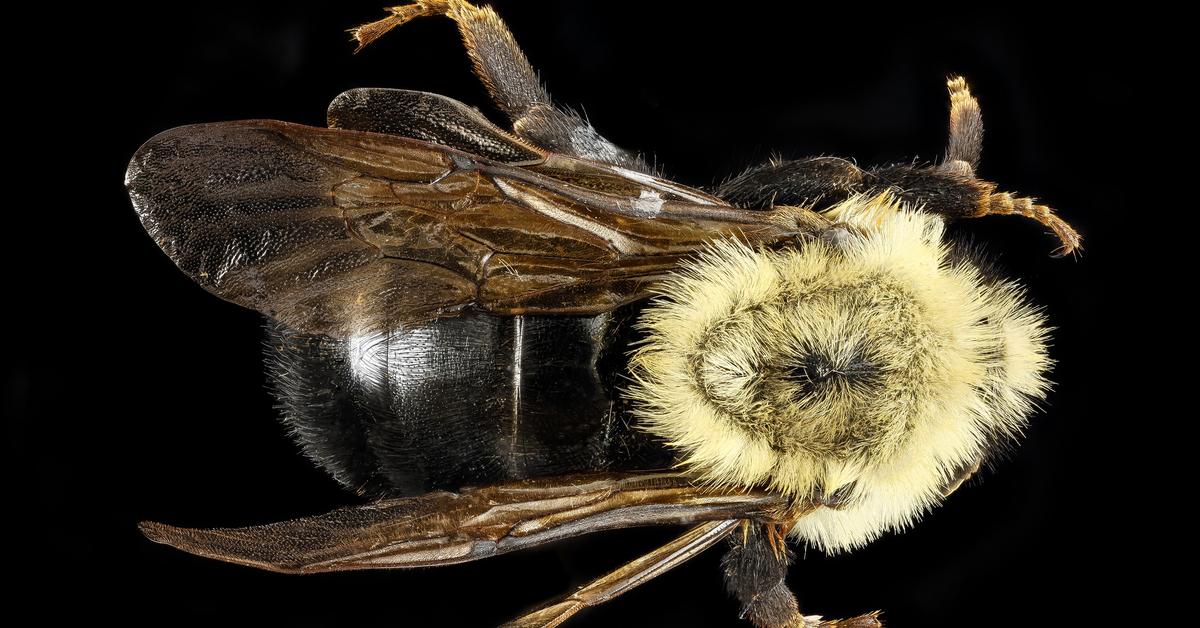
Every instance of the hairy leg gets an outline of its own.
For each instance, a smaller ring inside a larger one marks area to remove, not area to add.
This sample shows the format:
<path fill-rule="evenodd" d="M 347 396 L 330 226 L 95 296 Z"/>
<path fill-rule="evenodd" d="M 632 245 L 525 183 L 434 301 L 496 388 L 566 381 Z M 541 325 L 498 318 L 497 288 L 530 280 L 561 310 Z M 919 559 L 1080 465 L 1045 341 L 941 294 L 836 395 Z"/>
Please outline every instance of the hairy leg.
<path fill-rule="evenodd" d="M 961 77 L 948 80 L 951 102 L 950 130 L 945 161 L 936 166 L 896 165 L 864 170 L 841 158 L 823 157 L 787 161 L 773 160 L 750 169 L 718 186 L 713 194 L 731 203 L 748 208 L 765 209 L 778 205 L 796 205 L 823 211 L 855 194 L 873 195 L 888 192 L 913 206 L 954 219 L 999 215 L 1017 215 L 1034 220 L 1051 229 L 1061 242 L 1057 255 L 1066 255 L 1081 247 L 1081 236 L 1048 207 L 1029 198 L 996 191 L 996 184 L 975 177 L 974 171 L 979 162 L 983 129 L 979 106 Z"/>
<path fill-rule="evenodd" d="M 791 626 L 803 626 L 803 621 L 796 599 L 786 584 L 787 569 L 792 557 L 785 547 L 781 551 L 778 544 L 774 543 L 765 525 L 748 522 L 743 523 L 741 534 L 731 537 L 730 549 L 722 559 L 722 563 L 727 591 L 741 603 L 741 616 L 759 627 Z"/>
<path fill-rule="evenodd" d="M 940 168 L 960 171 L 964 174 L 972 176 L 978 167 L 982 150 L 983 126 L 980 108 L 977 100 L 971 94 L 964 77 L 953 77 L 947 81 L 951 104 L 949 139 L 944 162 Z"/>
<path fill-rule="evenodd" d="M 515 134 L 547 150 L 643 171 L 649 170 L 637 155 L 616 146 L 597 133 L 591 125 L 576 113 L 555 107 L 551 98 L 505 24 L 490 7 L 477 7 L 464 0 L 418 0 L 412 4 L 390 7 L 388 17 L 352 30 L 360 49 L 392 29 L 418 17 L 444 15 L 454 20 L 458 26 L 476 74 L 484 85 L 498 108 L 510 119 Z"/>
<path fill-rule="evenodd" d="M 786 584 L 786 575 L 792 556 L 786 547 L 785 526 L 744 521 L 740 531 L 730 536 L 730 549 L 722 559 L 726 590 L 741 603 L 741 616 L 760 628 L 878 628 L 883 625 L 878 619 L 878 613 L 871 613 L 840 620 L 824 620 L 818 616 L 805 616 L 801 614 L 795 597 Z"/>
<path fill-rule="evenodd" d="M 773 160 L 750 169 L 718 186 L 714 194 L 726 201 L 739 206 L 754 209 L 766 209 L 778 205 L 810 207 L 815 210 L 824 210 L 844 200 L 852 194 L 861 193 L 870 187 L 869 174 L 847 160 L 835 157 L 819 157 L 797 160 Z"/>

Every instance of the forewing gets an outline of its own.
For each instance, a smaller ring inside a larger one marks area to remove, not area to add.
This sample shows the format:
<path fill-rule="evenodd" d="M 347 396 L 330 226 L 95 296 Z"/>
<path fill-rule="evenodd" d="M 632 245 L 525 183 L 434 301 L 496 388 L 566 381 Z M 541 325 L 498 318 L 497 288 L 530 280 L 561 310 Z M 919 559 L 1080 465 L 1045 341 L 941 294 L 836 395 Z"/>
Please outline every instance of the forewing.
<path fill-rule="evenodd" d="M 371 326 L 379 319 L 427 318 L 470 301 L 475 283 L 454 270 L 423 259 L 383 257 L 378 248 L 357 235 L 338 199 L 340 189 L 365 176 L 397 181 L 431 179 L 446 169 L 447 156 L 416 144 L 380 144 L 368 135 L 337 135 L 314 133 L 312 128 L 271 121 L 247 121 L 181 127 L 160 134 L 141 147 L 129 165 L 125 183 L 144 227 L 164 251 L 191 278 L 216 295 L 271 316 L 295 328 L 314 332 L 341 334 L 354 322 Z"/>
<path fill-rule="evenodd" d="M 472 561 L 598 531 L 639 526 L 670 525 L 743 518 L 770 521 L 780 518 L 788 505 L 782 497 L 758 491 L 714 490 L 694 486 L 687 477 L 670 471 L 627 474 L 602 474 L 550 477 L 450 493 L 442 492 L 344 508 L 321 515 L 246 528 L 184 529 L 151 522 L 141 523 L 141 530 L 150 539 L 201 556 L 279 572 L 308 573 L 364 569 L 425 567 Z"/>
<path fill-rule="evenodd" d="M 718 237 L 736 237 L 755 242 L 782 241 L 805 229 L 792 215 L 734 209 L 689 188 L 618 168 L 555 155 L 521 168 L 427 142 L 377 133 L 309 127 L 273 121 L 244 121 L 182 127 L 158 135 L 137 151 L 128 169 L 126 185 L 147 232 L 184 272 L 213 293 L 273 317 L 297 331 L 342 336 L 433 319 L 473 306 L 496 313 L 599 313 L 646 296 L 684 258 Z"/>
<path fill-rule="evenodd" d="M 546 157 L 543 151 L 492 124 L 479 111 L 451 98 L 426 92 L 381 88 L 356 88 L 338 95 L 330 104 L 327 114 L 328 127 L 392 134 L 443 145 L 501 163 L 524 164 L 540 162 Z"/>

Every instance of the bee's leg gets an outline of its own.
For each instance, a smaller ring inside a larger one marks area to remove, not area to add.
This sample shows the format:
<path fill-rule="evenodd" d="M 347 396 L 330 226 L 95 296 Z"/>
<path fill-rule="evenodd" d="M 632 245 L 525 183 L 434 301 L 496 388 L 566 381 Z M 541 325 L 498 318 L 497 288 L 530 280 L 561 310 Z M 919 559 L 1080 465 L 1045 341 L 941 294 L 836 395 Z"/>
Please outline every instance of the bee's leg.
<path fill-rule="evenodd" d="M 739 520 L 725 520 L 705 523 L 694 527 L 684 534 L 667 544 L 626 564 L 580 588 L 563 599 L 549 603 L 506 624 L 510 627 L 556 626 L 585 608 L 599 605 L 612 599 L 687 561 L 738 529 Z"/>
<path fill-rule="evenodd" d="M 972 96 L 964 78 L 960 77 L 952 77 L 947 83 L 951 101 L 949 136 L 945 158 L 940 168 L 946 170 L 956 171 L 972 177 L 980 162 L 983 134 L 983 123 L 978 101 Z"/>
<path fill-rule="evenodd" d="M 780 552 L 780 546 L 768 532 L 766 525 L 746 521 L 743 525 L 741 533 L 731 536 L 731 547 L 722 560 L 726 589 L 741 603 L 741 616 L 759 627 L 794 626 L 806 625 L 795 597 L 786 584 L 787 569 L 792 557 L 786 546 Z"/>
<path fill-rule="evenodd" d="M 1082 238 L 1069 224 L 1056 215 L 1053 209 L 1028 197 L 1018 197 L 1006 192 L 998 192 L 996 184 L 964 173 L 961 168 L 946 168 L 942 166 L 927 168 L 905 165 L 874 169 L 869 172 L 871 182 L 862 191 L 869 194 L 888 191 L 912 206 L 953 219 L 972 218 L 994 215 L 1017 215 L 1036 221 L 1051 230 L 1061 243 L 1054 256 L 1063 256 L 1072 253 L 1081 247 Z"/>
<path fill-rule="evenodd" d="M 871 170 L 873 190 L 886 188 L 899 195 L 901 199 L 932 212 L 952 218 L 971 218 L 992 215 L 1017 215 L 1034 220 L 1047 227 L 1057 236 L 1062 244 L 1055 254 L 1060 256 L 1072 253 L 1081 246 L 1081 237 L 1070 225 L 1057 216 L 1050 207 L 1038 203 L 1033 199 L 996 191 L 997 185 L 975 177 L 982 151 L 983 125 L 981 111 L 977 100 L 972 96 L 964 77 L 951 77 L 947 83 L 951 106 L 946 154 L 942 164 L 932 167 L 896 166 Z"/>
<path fill-rule="evenodd" d="M 740 533 L 730 535 L 730 549 L 722 560 L 727 591 L 741 602 L 741 616 L 761 628 L 802 627 L 847 628 L 868 628 L 882 626 L 874 613 L 843 620 L 823 620 L 818 616 L 805 616 L 801 614 L 795 597 L 786 584 L 787 569 L 792 557 L 786 546 L 783 528 L 777 525 L 744 521 Z"/>
<path fill-rule="evenodd" d="M 772 160 L 752 168 L 720 185 L 714 193 L 721 198 L 747 208 L 764 209 L 774 205 L 789 205 L 810 207 L 818 211 L 831 207 L 853 194 L 871 194 L 890 188 L 904 200 L 925 204 L 938 201 L 936 191 L 949 187 L 963 187 L 967 180 L 972 180 L 980 159 L 983 130 L 980 108 L 963 78 L 955 77 L 947 81 L 951 103 L 949 137 L 945 159 L 934 171 L 931 182 L 911 189 L 895 185 L 886 177 L 875 177 L 874 172 L 864 171 L 849 161 L 834 157 L 821 157 L 796 160 Z M 900 165 L 883 171 L 925 173 L 931 169 Z M 947 208 L 944 203 L 933 210 L 943 214 Z M 962 200 L 961 195 L 951 195 L 954 202 Z M 978 197 L 978 191 L 967 196 Z"/>
<path fill-rule="evenodd" d="M 963 77 L 951 77 L 947 82 L 951 106 L 948 143 L 944 161 L 938 167 L 921 169 L 908 168 L 920 174 L 916 177 L 904 172 L 901 178 L 924 179 L 929 183 L 917 183 L 917 189 L 938 193 L 924 194 L 921 199 L 929 210 L 955 218 L 994 215 L 1019 215 L 1036 221 L 1049 228 L 1059 239 L 1062 245 L 1056 253 L 1061 256 L 1072 252 L 1081 247 L 1081 237 L 1072 227 L 1056 215 L 1050 207 L 1037 203 L 1034 199 L 1014 196 L 1005 192 L 996 192 L 996 184 L 976 178 L 975 172 L 979 165 L 982 147 L 983 127 L 981 110 Z M 953 191 L 944 195 L 943 190 Z"/>
<path fill-rule="evenodd" d="M 1034 220 L 1049 228 L 1062 244 L 1055 255 L 1067 255 L 1081 247 L 1081 236 L 1051 208 L 1033 199 L 996 191 L 996 184 L 972 176 L 966 160 L 953 160 L 934 167 L 903 165 L 862 170 L 846 160 L 828 157 L 788 161 L 772 161 L 753 168 L 717 187 L 712 193 L 730 203 L 750 209 L 765 209 L 782 205 L 806 207 L 818 211 L 824 211 L 856 194 L 871 196 L 886 192 L 912 207 L 939 214 L 951 219 L 972 218 L 993 215 L 1017 215 Z"/>
<path fill-rule="evenodd" d="M 909 205 L 953 219 L 1000 215 L 1017 215 L 1034 220 L 1049 228 L 1062 243 L 1056 254 L 1065 255 L 1081 247 L 1081 236 L 1049 207 L 1029 198 L 996 191 L 996 184 L 975 177 L 975 169 L 979 164 L 983 131 L 981 112 L 964 79 L 957 77 L 948 81 L 951 103 L 950 128 L 945 161 L 935 166 L 898 165 L 862 170 L 846 160 L 826 157 L 787 161 L 774 160 L 755 167 L 719 186 L 713 193 L 724 200 L 748 208 L 764 209 L 776 205 L 795 205 L 823 211 L 855 194 L 872 195 L 888 192 Z"/>
<path fill-rule="evenodd" d="M 384 19 L 358 27 L 352 31 L 361 48 L 392 29 L 418 17 L 444 14 L 456 22 L 475 71 L 496 104 L 510 119 L 515 134 L 545 149 L 559 153 L 644 171 L 648 168 L 638 155 L 618 147 L 597 133 L 591 125 L 576 113 L 555 108 L 551 98 L 505 24 L 490 7 L 477 7 L 464 0 L 418 0 L 412 4 L 388 8 L 392 14 Z"/>
<path fill-rule="evenodd" d="M 834 157 L 819 157 L 797 160 L 772 160 L 749 169 L 741 174 L 724 182 L 713 191 L 715 195 L 732 204 L 751 209 L 766 209 L 778 205 L 807 207 L 817 211 L 827 209 L 868 186 L 869 175 L 848 160 Z"/>

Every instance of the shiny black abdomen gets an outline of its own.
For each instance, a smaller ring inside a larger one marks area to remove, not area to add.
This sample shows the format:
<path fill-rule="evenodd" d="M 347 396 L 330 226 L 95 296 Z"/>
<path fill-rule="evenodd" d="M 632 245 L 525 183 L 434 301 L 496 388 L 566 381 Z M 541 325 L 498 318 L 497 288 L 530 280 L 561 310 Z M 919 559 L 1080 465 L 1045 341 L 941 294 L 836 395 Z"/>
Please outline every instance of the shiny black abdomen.
<path fill-rule="evenodd" d="M 477 312 L 440 320 L 413 328 L 340 340 L 296 333 L 271 325 L 266 357 L 284 421 L 307 455 L 344 485 L 365 495 L 403 495 L 559 473 L 663 467 L 670 463 L 669 452 L 651 436 L 631 428 L 628 404 L 619 395 L 627 365 L 635 310 L 627 309 L 592 317 L 538 316 L 501 317 Z"/>

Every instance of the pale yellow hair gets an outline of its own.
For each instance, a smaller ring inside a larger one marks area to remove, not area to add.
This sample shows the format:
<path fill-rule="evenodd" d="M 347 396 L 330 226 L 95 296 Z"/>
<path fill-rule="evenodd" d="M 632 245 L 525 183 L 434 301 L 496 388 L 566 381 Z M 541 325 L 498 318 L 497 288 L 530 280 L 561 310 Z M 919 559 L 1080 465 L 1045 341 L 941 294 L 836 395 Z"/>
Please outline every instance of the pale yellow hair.
<path fill-rule="evenodd" d="M 665 283 L 640 322 L 649 335 L 634 356 L 630 391 L 640 425 L 679 450 L 680 464 L 708 483 L 727 486 L 765 486 L 802 501 L 840 494 L 840 508 L 821 508 L 801 518 L 791 533 L 831 552 L 862 545 L 885 531 L 904 528 L 939 501 L 960 470 L 977 464 L 996 441 L 1016 436 L 1047 387 L 1046 323 L 1015 284 L 991 279 L 965 258 L 951 255 L 939 216 L 905 208 L 886 195 L 852 198 L 826 214 L 848 225 L 851 236 L 833 239 L 815 238 L 782 250 L 755 249 L 731 240 L 717 243 Z M 816 361 L 839 376 L 820 382 L 809 381 L 804 365 Z"/>

